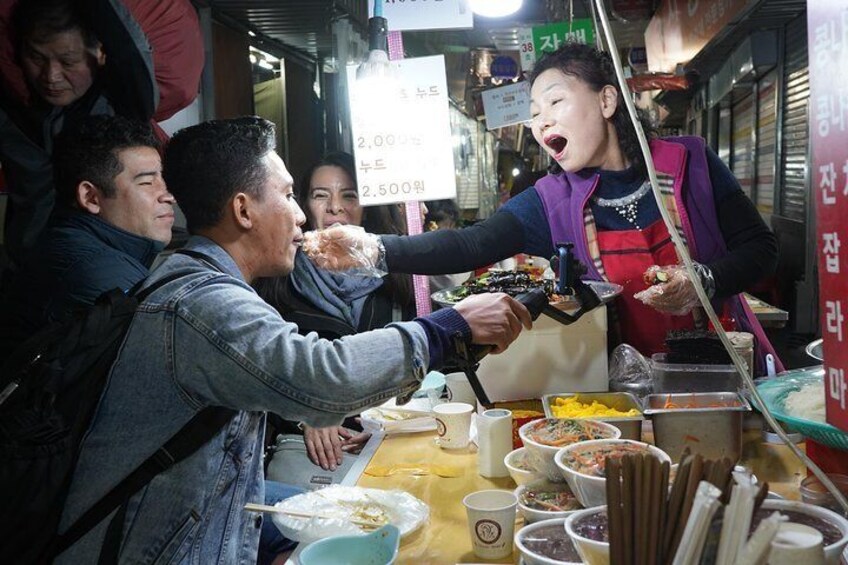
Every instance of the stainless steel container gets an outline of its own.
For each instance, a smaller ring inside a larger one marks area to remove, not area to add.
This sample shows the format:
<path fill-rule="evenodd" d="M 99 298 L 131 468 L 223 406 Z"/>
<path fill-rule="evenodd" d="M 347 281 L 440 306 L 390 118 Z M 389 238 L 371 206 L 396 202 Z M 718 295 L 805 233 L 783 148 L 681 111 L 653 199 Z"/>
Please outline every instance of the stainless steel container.
<path fill-rule="evenodd" d="M 621 438 L 641 441 L 642 424 L 644 417 L 641 413 L 642 407 L 638 399 L 632 393 L 618 392 L 596 392 L 582 393 L 568 392 L 570 393 L 549 394 L 542 396 L 542 402 L 546 417 L 550 418 L 555 417 L 551 408 L 557 398 L 567 398 L 578 396 L 580 402 L 590 404 L 596 401 L 608 407 L 621 411 L 638 410 L 641 415 L 631 417 L 595 417 L 585 418 L 609 423 L 621 430 Z"/>
<path fill-rule="evenodd" d="M 655 394 L 647 396 L 644 414 L 652 419 L 655 445 L 667 453 L 675 463 L 687 446 L 694 453 L 700 453 L 705 459 L 719 459 L 727 457 L 735 463 L 740 458 L 742 451 L 743 415 L 751 410 L 749 403 L 740 394 L 721 392 L 719 393 L 707 393 Z"/>

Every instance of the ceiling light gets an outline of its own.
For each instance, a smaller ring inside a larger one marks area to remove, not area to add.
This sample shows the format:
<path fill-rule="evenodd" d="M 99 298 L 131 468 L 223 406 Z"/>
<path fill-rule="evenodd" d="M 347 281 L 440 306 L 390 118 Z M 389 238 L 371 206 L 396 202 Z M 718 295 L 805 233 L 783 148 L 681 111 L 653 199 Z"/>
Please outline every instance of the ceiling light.
<path fill-rule="evenodd" d="M 512 175 L 513 177 L 517 177 L 520 175 L 520 171 L 519 168 L 515 167 L 512 170 Z"/>
<path fill-rule="evenodd" d="M 522 0 L 470 0 L 471 9 L 475 13 L 481 16 L 493 18 L 507 16 L 516 12 L 522 6 Z"/>
<path fill-rule="evenodd" d="M 255 37 L 256 35 L 256 33 L 250 30 L 248 30 L 248 35 L 251 37 Z"/>
<path fill-rule="evenodd" d="M 252 64 L 256 64 L 258 61 L 257 57 L 252 52 L 249 56 L 249 59 Z"/>
<path fill-rule="evenodd" d="M 274 66 L 266 60 L 263 59 L 258 61 L 258 66 L 268 70 L 274 70 Z"/>

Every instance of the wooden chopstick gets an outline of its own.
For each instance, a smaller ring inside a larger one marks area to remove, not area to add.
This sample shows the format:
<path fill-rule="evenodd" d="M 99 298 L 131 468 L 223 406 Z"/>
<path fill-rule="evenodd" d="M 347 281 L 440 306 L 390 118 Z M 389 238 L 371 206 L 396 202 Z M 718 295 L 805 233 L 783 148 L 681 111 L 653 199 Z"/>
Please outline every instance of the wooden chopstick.
<path fill-rule="evenodd" d="M 622 489 L 621 478 L 621 461 L 614 458 L 607 458 L 606 465 L 606 482 L 607 510 L 610 546 L 610 565 L 622 565 L 624 557 L 623 534 L 623 525 L 621 503 L 621 493 Z"/>
<path fill-rule="evenodd" d="M 301 512 L 289 510 L 283 508 L 261 504 L 247 503 L 244 508 L 248 511 L 257 512 L 277 513 L 299 518 L 309 518 L 332 519 L 336 519 L 350 522 L 359 526 L 374 528 L 378 528 L 382 526 L 368 521 L 350 517 L 324 515 L 305 512 Z"/>

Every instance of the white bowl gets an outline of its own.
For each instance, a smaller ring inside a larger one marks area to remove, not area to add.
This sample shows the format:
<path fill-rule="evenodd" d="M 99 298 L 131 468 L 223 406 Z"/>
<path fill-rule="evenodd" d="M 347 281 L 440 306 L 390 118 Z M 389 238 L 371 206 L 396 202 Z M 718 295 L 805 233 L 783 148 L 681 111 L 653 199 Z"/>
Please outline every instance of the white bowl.
<path fill-rule="evenodd" d="M 564 528 L 565 518 L 555 518 L 527 525 L 516 532 L 514 539 L 515 544 L 522 556 L 522 563 L 529 565 L 574 565 L 581 564 L 582 560 L 577 555 L 573 561 L 562 561 L 547 557 L 530 549 L 525 543 L 524 539 L 536 537 L 539 530 L 550 527 L 561 531 L 563 539 L 563 543 L 573 543 L 569 538 Z"/>
<path fill-rule="evenodd" d="M 504 463 L 508 470 L 510 475 L 515 483 L 519 486 L 535 481 L 542 478 L 540 474 L 520 467 L 516 465 L 523 460 L 525 465 L 530 465 L 529 455 L 526 448 L 522 447 L 514 450 L 507 454 L 504 459 Z"/>
<path fill-rule="evenodd" d="M 582 510 L 582 506 L 573 510 L 567 510 L 557 511 L 532 508 L 522 503 L 522 495 L 528 490 L 532 489 L 546 492 L 553 491 L 566 491 L 572 493 L 571 489 L 567 483 L 562 482 L 554 483 L 544 478 L 518 487 L 514 492 L 518 498 L 518 506 L 527 524 L 555 518 L 564 518 L 573 513 Z"/>
<path fill-rule="evenodd" d="M 590 516 L 600 513 L 606 514 L 606 507 L 600 507 L 598 508 L 589 508 L 570 515 L 565 521 L 565 529 L 582 559 L 584 563 L 591 565 L 609 565 L 610 561 L 609 548 L 609 542 L 598 541 L 582 536 L 575 531 L 575 527 L 584 519 Z"/>
<path fill-rule="evenodd" d="M 643 446 L 651 453 L 662 461 L 667 461 L 671 464 L 671 459 L 665 452 L 654 446 L 646 443 L 623 439 L 603 439 L 597 440 L 585 441 L 562 448 L 555 454 L 555 463 L 577 498 L 584 507 L 589 508 L 606 505 L 606 478 L 594 476 L 578 472 L 570 467 L 565 462 L 565 457 L 574 451 L 625 444 Z"/>
<path fill-rule="evenodd" d="M 546 418 L 528 422 L 519 428 L 519 435 L 528 453 L 531 462 L 535 467 L 538 473 L 553 482 L 562 482 L 564 478 L 554 462 L 554 457 L 563 445 L 554 446 L 536 442 L 527 435 L 537 427 L 551 421 L 562 422 L 566 420 L 553 418 Z M 593 420 L 571 420 L 592 430 L 592 437 L 619 438 L 622 433 L 619 429 L 610 424 Z"/>
<path fill-rule="evenodd" d="M 825 561 L 829 564 L 836 565 L 840 561 L 840 556 L 848 543 L 848 520 L 829 509 L 797 501 L 766 499 L 763 503 L 761 509 L 775 511 L 786 511 L 790 510 L 805 514 L 822 519 L 832 524 L 842 532 L 842 536 L 839 540 L 824 547 Z"/>

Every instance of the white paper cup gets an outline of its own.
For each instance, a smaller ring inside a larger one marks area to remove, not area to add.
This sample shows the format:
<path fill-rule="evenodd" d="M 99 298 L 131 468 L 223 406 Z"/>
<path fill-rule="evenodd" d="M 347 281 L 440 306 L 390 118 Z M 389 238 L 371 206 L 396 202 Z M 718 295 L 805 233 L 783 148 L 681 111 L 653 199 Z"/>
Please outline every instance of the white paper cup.
<path fill-rule="evenodd" d="M 465 403 L 476 406 L 476 396 L 465 374 L 463 373 L 452 373 L 445 376 L 447 391 L 447 397 L 449 402 L 458 402 Z"/>
<path fill-rule="evenodd" d="M 470 534 L 475 555 L 483 559 L 499 559 L 512 555 L 517 496 L 512 491 L 498 490 L 482 490 L 467 495 L 463 500 L 463 504 L 466 508 Z"/>
<path fill-rule="evenodd" d="M 450 402 L 434 406 L 432 410 L 436 423 L 439 442 L 440 447 L 448 449 L 457 449 L 466 447 L 469 442 L 469 435 L 471 416 L 474 408 L 471 404 Z"/>
<path fill-rule="evenodd" d="M 771 548 L 768 561 L 769 565 L 797 565 L 802 563 L 806 565 L 824 565 L 823 536 L 818 530 L 806 525 L 790 522 L 781 524 L 777 533 L 771 543 Z"/>

